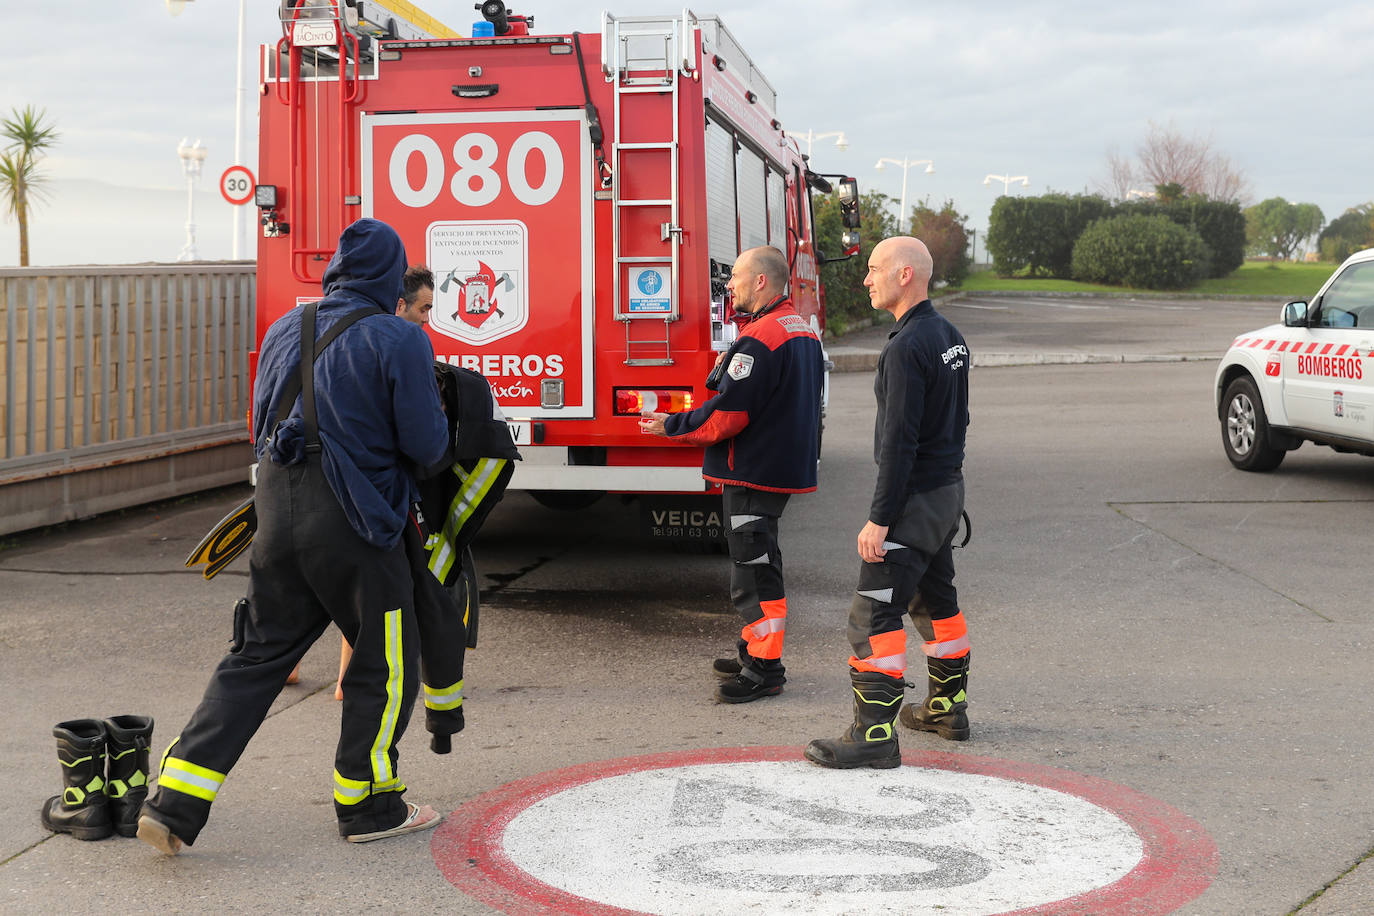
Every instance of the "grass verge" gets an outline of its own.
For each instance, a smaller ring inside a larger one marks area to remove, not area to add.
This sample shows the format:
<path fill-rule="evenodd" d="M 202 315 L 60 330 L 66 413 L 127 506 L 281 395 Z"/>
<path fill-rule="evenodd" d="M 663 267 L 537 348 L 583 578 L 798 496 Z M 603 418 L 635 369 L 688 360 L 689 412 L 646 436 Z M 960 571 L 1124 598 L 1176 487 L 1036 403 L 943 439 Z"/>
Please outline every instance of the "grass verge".
<path fill-rule="evenodd" d="M 1338 265 L 1327 263 L 1297 263 L 1248 261 L 1227 277 L 1205 280 L 1191 288 L 1170 292 L 1174 294 L 1221 295 L 1304 298 L 1313 296 Z M 1066 280 L 1017 277 L 1002 278 L 989 270 L 971 273 L 960 289 L 970 292 L 997 291 L 1035 292 L 1138 293 L 1147 295 L 1161 291 L 1143 290 Z"/>

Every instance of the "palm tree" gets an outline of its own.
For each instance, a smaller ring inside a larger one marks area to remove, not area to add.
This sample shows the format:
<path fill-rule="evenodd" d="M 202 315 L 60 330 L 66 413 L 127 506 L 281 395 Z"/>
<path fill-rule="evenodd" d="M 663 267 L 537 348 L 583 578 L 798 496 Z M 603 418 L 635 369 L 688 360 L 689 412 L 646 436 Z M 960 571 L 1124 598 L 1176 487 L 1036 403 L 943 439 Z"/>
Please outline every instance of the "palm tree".
<path fill-rule="evenodd" d="M 46 150 L 54 145 L 60 136 L 54 127 L 43 123 L 46 111 L 36 110 L 30 105 L 23 109 L 13 108 L 10 116 L 0 121 L 0 132 L 9 142 L 0 155 L 0 189 L 5 210 L 16 217 L 19 229 L 20 267 L 29 265 L 28 217 L 32 201 L 44 199 L 46 177 L 39 172 L 39 165 Z"/>

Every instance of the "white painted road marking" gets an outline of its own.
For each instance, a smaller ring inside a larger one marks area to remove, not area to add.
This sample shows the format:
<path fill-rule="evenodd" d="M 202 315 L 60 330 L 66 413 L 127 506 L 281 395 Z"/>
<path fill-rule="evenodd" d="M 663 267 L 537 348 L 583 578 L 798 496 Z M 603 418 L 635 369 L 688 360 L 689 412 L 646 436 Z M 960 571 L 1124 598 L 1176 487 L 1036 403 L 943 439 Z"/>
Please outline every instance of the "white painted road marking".
<path fill-rule="evenodd" d="M 1199 826 L 1168 806 L 1120 786 L 1061 770 L 959 754 L 909 753 L 898 770 L 833 771 L 803 762 L 798 748 L 742 748 L 669 754 L 584 765 L 511 783 L 467 804 L 441 825 L 431 845 L 439 868 L 459 889 L 508 913 L 652 913 L 673 916 L 711 912 L 830 914 L 933 912 L 971 916 L 1029 910 L 1036 912 L 1167 913 L 1206 890 L 1215 869 L 1216 847 Z"/>

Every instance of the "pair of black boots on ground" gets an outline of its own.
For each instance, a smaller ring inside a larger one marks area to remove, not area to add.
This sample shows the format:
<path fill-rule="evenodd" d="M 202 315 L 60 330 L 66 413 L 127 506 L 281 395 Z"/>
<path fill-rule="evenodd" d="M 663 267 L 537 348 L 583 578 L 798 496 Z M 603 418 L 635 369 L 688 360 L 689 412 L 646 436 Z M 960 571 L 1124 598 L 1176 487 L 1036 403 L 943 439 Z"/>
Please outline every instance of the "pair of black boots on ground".
<path fill-rule="evenodd" d="M 147 795 L 149 775 L 149 753 L 154 721 L 151 716 L 122 715 L 104 719 L 76 719 L 60 723 L 53 728 L 64 784 L 63 794 L 47 799 L 40 814 L 44 827 L 57 833 L 68 833 L 80 840 L 99 840 L 117 833 L 128 838 L 136 835 L 140 810 Z"/>

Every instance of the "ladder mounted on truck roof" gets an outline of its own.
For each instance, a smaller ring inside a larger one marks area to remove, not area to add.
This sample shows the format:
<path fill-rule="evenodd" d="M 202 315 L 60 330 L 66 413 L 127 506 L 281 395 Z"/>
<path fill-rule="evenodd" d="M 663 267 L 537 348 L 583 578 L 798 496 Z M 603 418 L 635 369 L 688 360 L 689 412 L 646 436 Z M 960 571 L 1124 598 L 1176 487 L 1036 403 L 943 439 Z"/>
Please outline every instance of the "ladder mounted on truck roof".
<path fill-rule="evenodd" d="M 284 29 L 310 29 L 312 24 L 322 24 L 332 21 L 366 45 L 379 40 L 423 40 L 461 37 L 459 33 L 406 0 L 282 0 L 280 15 Z"/>
<path fill-rule="evenodd" d="M 377 40 L 419 40 L 458 37 L 458 33 L 405 0 L 282 0 L 278 10 L 283 34 L 264 70 L 278 102 L 290 108 L 289 155 L 292 171 L 289 205 L 294 231 L 281 224 L 280 234 L 291 234 L 291 271 L 298 282 L 318 282 L 309 265 L 321 268 L 334 251 L 334 233 L 322 236 L 321 227 L 328 224 L 322 209 L 326 196 L 318 185 L 314 208 L 306 208 L 307 170 L 312 162 L 318 174 L 320 153 L 337 150 L 338 161 L 334 177 L 338 227 L 350 224 L 350 209 L 361 203 L 351 185 L 356 169 L 350 161 L 353 119 L 347 113 L 361 101 L 363 80 L 375 77 L 377 64 L 375 49 Z M 331 144 L 318 134 L 321 100 L 318 96 L 319 80 L 337 80 L 338 135 Z M 305 123 L 306 82 L 314 82 L 314 134 Z M 310 51 L 309 65 L 302 53 Z"/>
<path fill-rule="evenodd" d="M 673 365 L 668 329 L 679 316 L 681 255 L 680 131 L 678 77 L 695 71 L 697 17 L 688 9 L 678 18 L 602 15 L 602 73 L 613 87 L 614 131 L 611 150 L 613 227 L 612 232 L 614 317 L 624 325 L 626 333 L 625 365 Z M 669 96 L 671 131 L 651 139 L 626 140 L 624 127 L 626 102 L 633 96 Z M 660 223 L 660 242 L 670 245 L 668 254 L 627 253 L 628 243 L 621 223 L 631 208 L 659 209 L 667 219 Z M 647 169 L 666 152 L 668 163 L 667 197 L 621 197 L 625 165 L 641 162 L 640 169 Z M 634 275 L 642 279 L 662 266 L 668 266 L 668 303 L 641 310 L 633 296 L 621 294 Z M 661 322 L 661 334 L 654 332 L 655 323 Z"/>

